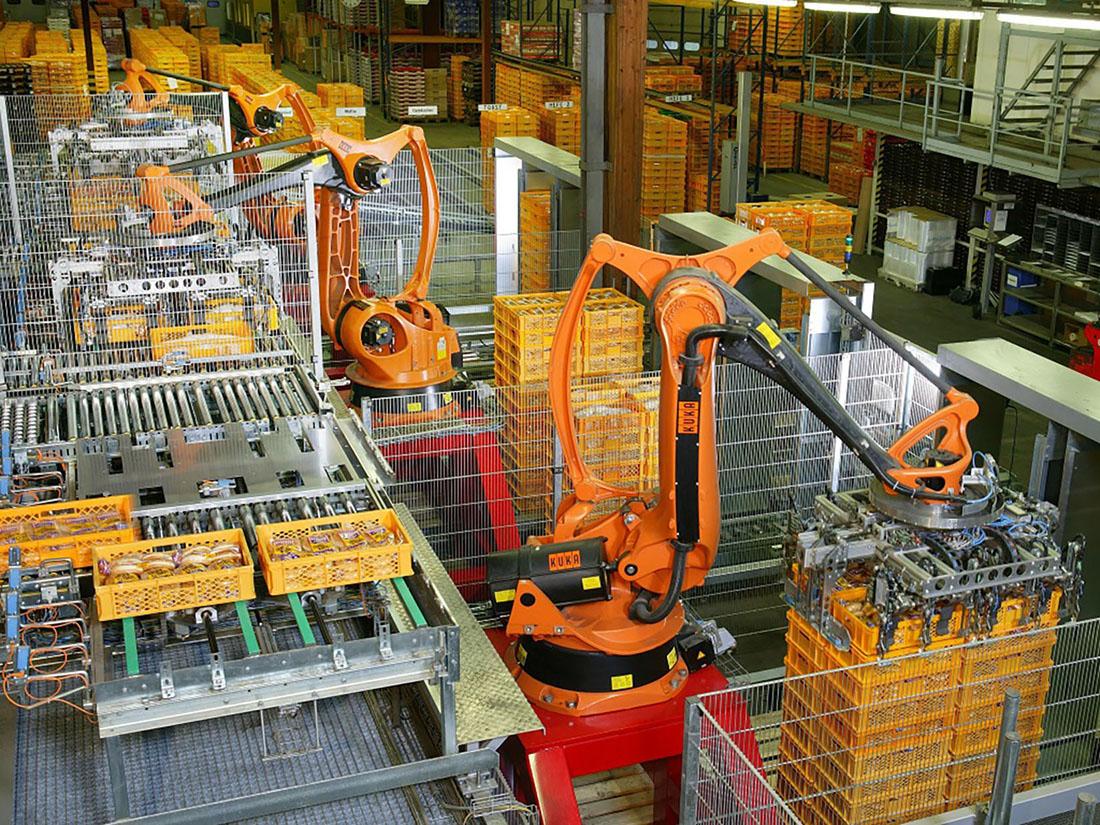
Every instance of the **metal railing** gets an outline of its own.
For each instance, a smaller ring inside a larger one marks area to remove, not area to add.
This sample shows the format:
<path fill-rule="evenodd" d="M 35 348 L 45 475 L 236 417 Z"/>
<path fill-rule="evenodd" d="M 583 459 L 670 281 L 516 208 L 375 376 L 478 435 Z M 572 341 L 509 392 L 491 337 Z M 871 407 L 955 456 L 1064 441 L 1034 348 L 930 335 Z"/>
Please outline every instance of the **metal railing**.
<path fill-rule="evenodd" d="M 822 117 L 836 116 L 839 112 L 885 128 L 892 127 L 913 135 L 923 148 L 946 152 L 962 152 L 967 159 L 989 164 L 1007 164 L 1006 168 L 1042 168 L 1044 178 L 1057 179 L 1066 167 L 1074 131 L 1088 118 L 1088 104 L 1063 95 L 999 86 L 984 91 L 943 75 L 941 60 L 934 74 L 813 54 L 803 108 L 820 110 Z M 1007 116 L 1011 107 L 1030 113 L 1027 117 Z"/>
<path fill-rule="evenodd" d="M 1100 691 L 1094 678 L 1100 655 L 1100 618 L 975 641 L 963 645 L 736 687 L 689 700 L 686 715 L 681 823 L 835 823 L 891 817 L 890 821 L 906 821 L 991 800 L 998 771 L 1003 771 L 1000 805 L 1015 792 L 1095 771 L 1098 766 L 1097 738 L 1100 733 Z M 1005 747 L 1016 750 L 1016 770 L 998 765 Z M 799 646 L 788 636 L 788 660 Z"/>

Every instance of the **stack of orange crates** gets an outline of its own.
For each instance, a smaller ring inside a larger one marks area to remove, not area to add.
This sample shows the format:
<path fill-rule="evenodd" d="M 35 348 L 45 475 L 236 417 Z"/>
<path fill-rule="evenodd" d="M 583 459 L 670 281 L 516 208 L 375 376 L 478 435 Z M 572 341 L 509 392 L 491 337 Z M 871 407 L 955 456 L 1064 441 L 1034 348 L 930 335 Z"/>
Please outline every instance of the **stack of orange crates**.
<path fill-rule="evenodd" d="M 686 183 L 687 161 L 686 153 L 687 125 L 682 121 L 647 110 L 644 125 L 642 183 L 642 216 L 653 217 L 663 213 L 674 213 L 683 211 L 686 199 Z"/>
<path fill-rule="evenodd" d="M 448 108 L 451 119 L 458 121 L 463 121 L 465 117 L 465 98 L 462 87 L 462 80 L 463 64 L 471 60 L 471 56 L 461 55 L 455 55 L 450 58 L 450 69 L 448 79 Z"/>
<path fill-rule="evenodd" d="M 550 290 L 550 190 L 528 190 L 520 194 L 520 288 L 523 293 Z"/>
<path fill-rule="evenodd" d="M 806 221 L 806 251 L 815 258 L 839 266 L 843 266 L 846 240 L 851 231 L 853 215 L 850 210 L 826 201 L 814 200 L 790 201 L 793 209 L 804 214 Z"/>
<path fill-rule="evenodd" d="M 495 101 L 516 107 L 522 107 L 521 82 L 522 70 L 508 64 L 497 62 L 494 67 L 495 75 Z"/>
<path fill-rule="evenodd" d="M 483 205 L 486 210 L 492 212 L 494 208 L 495 190 L 494 180 L 495 170 L 495 160 L 491 151 L 495 138 L 520 136 L 539 137 L 540 122 L 537 114 L 523 109 L 511 107 L 507 110 L 482 112 L 480 118 L 480 130 L 483 153 Z"/>
<path fill-rule="evenodd" d="M 805 251 L 807 239 L 807 228 L 806 215 L 794 207 L 790 201 L 749 204 L 745 225 L 756 231 L 772 228 L 777 231 L 790 248 Z"/>
<path fill-rule="evenodd" d="M 794 149 L 797 125 L 797 114 L 781 105 L 795 99 L 776 93 L 768 93 L 764 99 L 764 118 L 763 129 L 757 129 L 756 109 L 753 110 L 753 130 L 762 142 L 762 161 L 769 171 L 793 169 L 794 165 Z M 755 158 L 756 146 L 755 137 L 750 146 L 751 157 Z"/>
<path fill-rule="evenodd" d="M 230 70 L 234 68 L 246 76 L 250 76 L 257 72 L 271 71 L 271 60 L 269 55 L 265 54 L 262 48 L 247 48 L 248 44 L 240 46 L 218 43 L 200 46 L 205 79 L 225 84 L 238 82 L 230 79 Z"/>
<path fill-rule="evenodd" d="M 363 91 L 362 87 L 349 83 L 317 83 L 316 92 L 319 99 L 320 106 L 326 108 L 351 107 L 363 107 Z"/>
<path fill-rule="evenodd" d="M 33 54 L 35 42 L 35 28 L 33 23 L 24 21 L 6 23 L 0 31 L 0 62 L 15 62 Z"/>
<path fill-rule="evenodd" d="M 830 162 L 828 183 L 830 191 L 844 196 L 852 203 L 858 203 L 863 179 L 866 175 L 863 164 L 843 162 Z"/>
<path fill-rule="evenodd" d="M 803 33 L 805 13 L 800 1 L 796 7 L 774 7 L 754 8 L 751 13 L 740 7 L 733 26 L 729 26 L 728 45 L 732 51 L 744 51 L 744 44 L 749 41 L 755 54 L 763 53 L 780 57 L 802 57 L 804 50 Z M 761 14 L 767 14 L 767 40 L 764 39 L 764 27 L 761 22 Z"/>
<path fill-rule="evenodd" d="M 720 189 L 720 179 L 715 179 L 711 184 L 711 194 L 709 206 L 707 202 L 708 174 L 704 172 L 700 174 L 689 174 L 687 211 L 706 211 L 719 213 Z"/>
<path fill-rule="evenodd" d="M 827 119 L 810 115 L 802 115 L 800 162 L 801 172 L 816 177 L 824 179 L 827 175 L 826 162 L 826 148 L 829 123 Z"/>
<path fill-rule="evenodd" d="M 182 75 L 188 75 L 191 71 L 190 62 L 186 53 L 172 43 L 159 30 L 138 28 L 130 30 L 129 36 L 132 56 L 145 65 Z M 176 92 L 191 92 L 191 84 L 179 80 Z"/>
<path fill-rule="evenodd" d="M 687 150 L 686 154 L 688 176 L 708 173 L 710 145 L 711 121 L 709 115 L 692 115 L 687 122 Z M 720 147 L 722 136 L 716 136 L 716 147 Z M 716 164 L 720 163 L 720 159 L 716 159 Z"/>
<path fill-rule="evenodd" d="M 580 113 L 579 108 L 566 108 L 562 109 L 543 110 L 540 114 L 540 135 L 542 140 L 575 155 L 580 155 L 581 128 Z"/>
<path fill-rule="evenodd" d="M 103 94 L 110 92 L 110 82 L 108 70 L 108 60 L 105 46 L 101 37 L 97 31 L 93 31 L 92 36 L 93 67 L 88 84 L 90 93 Z M 84 47 L 83 32 L 75 29 L 70 32 L 70 41 L 80 63 L 86 67 L 86 61 Z"/>

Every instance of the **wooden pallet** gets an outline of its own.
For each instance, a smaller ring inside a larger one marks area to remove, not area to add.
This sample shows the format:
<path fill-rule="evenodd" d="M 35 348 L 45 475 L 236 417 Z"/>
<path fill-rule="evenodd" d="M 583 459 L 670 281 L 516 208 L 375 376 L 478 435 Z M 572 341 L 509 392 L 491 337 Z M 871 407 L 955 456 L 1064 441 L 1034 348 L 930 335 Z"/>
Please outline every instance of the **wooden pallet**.
<path fill-rule="evenodd" d="M 572 781 L 583 825 L 652 825 L 654 794 L 652 780 L 642 766 L 638 764 L 579 777 Z"/>

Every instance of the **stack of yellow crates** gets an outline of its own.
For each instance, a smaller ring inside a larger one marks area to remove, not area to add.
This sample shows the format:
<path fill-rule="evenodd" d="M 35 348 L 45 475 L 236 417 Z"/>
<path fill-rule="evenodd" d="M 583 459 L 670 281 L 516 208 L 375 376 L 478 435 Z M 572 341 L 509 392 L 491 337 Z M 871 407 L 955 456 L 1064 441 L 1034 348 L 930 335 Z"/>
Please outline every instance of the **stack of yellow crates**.
<path fill-rule="evenodd" d="M 327 108 L 350 107 L 363 107 L 363 89 L 355 84 L 347 83 L 317 83 L 316 92 L 322 107 Z"/>
<path fill-rule="evenodd" d="M 158 29 L 167 41 L 178 48 L 187 57 L 189 69 L 186 73 L 192 77 L 202 77 L 202 65 L 200 44 L 197 38 L 179 26 L 169 26 Z"/>
<path fill-rule="evenodd" d="M 884 653 L 879 652 L 880 617 L 864 586 L 838 590 L 829 606 L 830 613 L 851 635 L 850 651 L 841 651 L 795 611 L 788 612 L 787 654 L 776 788 L 806 825 L 853 822 L 880 825 L 917 819 L 989 798 L 1005 689 L 1014 688 L 1021 693 L 1021 710 L 1017 727 L 1023 743 L 1016 789 L 1029 788 L 1035 779 L 1055 636 L 1054 631 L 1020 633 L 1056 624 L 1059 591 L 1035 621 L 1034 596 L 1007 599 L 1000 608 L 991 641 L 966 647 L 970 621 L 967 610 L 957 603 L 948 615 L 935 617 L 926 629 L 924 614 L 916 610 L 902 616 Z"/>
<path fill-rule="evenodd" d="M 567 291 L 494 297 L 495 380 L 505 416 L 503 435 L 505 465 L 516 506 L 521 512 L 546 517 L 552 488 L 553 441 L 550 426 L 548 386 L 550 352 Z M 628 383 L 608 389 L 602 382 L 598 388 L 573 387 L 573 399 L 582 453 L 607 481 L 635 487 L 656 459 L 641 450 L 651 441 L 638 438 L 640 429 L 650 414 L 645 395 Z M 572 370 L 574 378 L 637 373 L 642 363 L 644 307 L 613 289 L 595 289 L 589 294 L 573 351 Z"/>
<path fill-rule="evenodd" d="M 450 58 L 450 67 L 448 79 L 448 109 L 451 119 L 461 122 L 465 117 L 465 98 L 462 87 L 462 66 L 473 58 L 463 55 L 455 55 Z"/>
<path fill-rule="evenodd" d="M 158 30 L 137 28 L 130 31 L 130 41 L 132 56 L 145 65 L 186 76 L 191 70 L 190 63 L 187 55 L 170 41 Z M 180 81 L 174 91 L 183 92 L 192 91 L 191 84 Z"/>
<path fill-rule="evenodd" d="M 807 232 L 806 251 L 815 258 L 837 266 L 843 266 L 846 240 L 851 231 L 853 216 L 851 210 L 826 201 L 817 200 L 791 201 L 792 208 L 805 215 Z"/>
<path fill-rule="evenodd" d="M 698 174 L 689 174 L 687 196 L 687 211 L 700 211 L 719 212 L 720 190 L 720 179 L 716 178 L 710 185 L 710 203 L 707 203 L 708 175 L 705 171 Z"/>
<path fill-rule="evenodd" d="M 686 198 L 686 157 L 687 125 L 682 121 L 647 110 L 644 125 L 642 184 L 642 216 L 654 217 L 662 213 L 683 212 Z"/>
<path fill-rule="evenodd" d="M 520 286 L 522 293 L 544 291 L 550 289 L 550 190 L 528 190 L 520 194 Z"/>
<path fill-rule="evenodd" d="M 495 184 L 494 186 L 495 162 L 491 151 L 496 137 L 526 136 L 539 137 L 539 118 L 535 113 L 519 108 L 510 108 L 503 111 L 487 111 L 480 114 L 480 130 L 483 153 L 483 205 L 486 210 L 492 212 L 494 208 Z"/>
<path fill-rule="evenodd" d="M 0 62 L 16 62 L 33 54 L 35 42 L 35 31 L 34 24 L 30 22 L 20 21 L 5 24 L 0 31 Z"/>
<path fill-rule="evenodd" d="M 249 76 L 259 72 L 269 72 L 271 68 L 270 56 L 266 55 L 262 49 L 252 49 L 241 46 L 214 43 L 209 45 L 200 45 L 205 79 L 225 84 L 236 82 L 230 79 L 230 69 L 235 68 L 243 74 Z"/>
<path fill-rule="evenodd" d="M 93 69 L 89 79 L 89 92 L 103 94 L 110 92 L 110 82 L 108 70 L 108 61 L 105 46 L 98 32 L 92 32 Z M 74 29 L 70 33 L 70 40 L 74 52 L 78 57 L 81 64 L 86 66 L 83 35 L 82 31 Z"/>
<path fill-rule="evenodd" d="M 34 40 L 34 56 L 24 60 L 31 66 L 32 87 L 35 93 L 41 93 L 72 95 L 86 94 L 88 87 L 88 78 L 82 54 L 76 54 L 70 51 L 68 40 L 59 31 L 35 31 Z"/>
<path fill-rule="evenodd" d="M 505 63 L 496 63 L 495 68 L 495 102 L 506 104 L 511 107 L 522 107 L 521 82 L 522 70 Z"/>
<path fill-rule="evenodd" d="M 702 77 L 697 73 L 694 66 L 671 64 L 649 67 L 644 70 L 644 81 L 646 89 L 670 93 L 700 93 L 702 89 Z"/>

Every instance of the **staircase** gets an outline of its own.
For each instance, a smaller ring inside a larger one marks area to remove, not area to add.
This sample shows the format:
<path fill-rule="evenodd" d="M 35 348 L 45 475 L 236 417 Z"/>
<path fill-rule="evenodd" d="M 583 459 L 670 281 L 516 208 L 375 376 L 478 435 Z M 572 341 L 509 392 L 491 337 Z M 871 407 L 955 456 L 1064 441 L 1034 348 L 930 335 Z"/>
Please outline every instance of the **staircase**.
<path fill-rule="evenodd" d="M 1100 69 L 1100 38 L 1093 42 L 1080 38 L 1069 40 L 1056 37 L 1018 91 L 1007 92 L 1001 111 L 1001 129 L 1007 131 L 1039 136 L 1059 128 L 1063 115 L 1060 107 L 1051 107 L 1048 100 L 1053 96 L 1064 100 L 1073 98 L 1079 91 L 1090 74 Z M 1100 138 L 1100 101 L 1078 101 L 1078 103 L 1091 104 L 1091 113 L 1087 107 L 1076 120 L 1071 136 L 1078 141 L 1094 141 Z"/>

